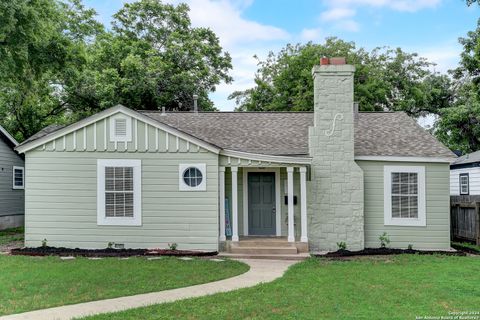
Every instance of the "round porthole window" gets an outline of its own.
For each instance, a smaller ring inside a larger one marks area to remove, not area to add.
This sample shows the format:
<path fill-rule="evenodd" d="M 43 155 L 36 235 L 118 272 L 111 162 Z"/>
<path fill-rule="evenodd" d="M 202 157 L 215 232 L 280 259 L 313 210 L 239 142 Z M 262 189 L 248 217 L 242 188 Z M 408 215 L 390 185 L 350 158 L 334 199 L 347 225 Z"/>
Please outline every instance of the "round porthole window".
<path fill-rule="evenodd" d="M 194 167 L 189 167 L 184 171 L 183 175 L 183 179 L 186 185 L 190 187 L 196 187 L 200 185 L 202 183 L 203 177 L 202 173 L 198 168 Z"/>

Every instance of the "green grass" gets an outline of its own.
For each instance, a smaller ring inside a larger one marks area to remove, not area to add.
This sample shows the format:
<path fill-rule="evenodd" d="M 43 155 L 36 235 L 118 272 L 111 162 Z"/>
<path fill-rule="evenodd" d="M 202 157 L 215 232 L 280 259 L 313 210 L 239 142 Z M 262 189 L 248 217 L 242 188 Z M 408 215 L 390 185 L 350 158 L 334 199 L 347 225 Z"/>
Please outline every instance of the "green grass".
<path fill-rule="evenodd" d="M 247 271 L 249 266 L 236 261 L 215 262 L 197 258 L 187 261 L 165 257 L 159 260 L 148 260 L 144 258 L 131 258 L 127 260 L 121 260 L 117 258 L 108 258 L 100 260 L 91 260 L 84 258 L 78 258 L 74 260 L 61 260 L 57 257 L 0 256 L 0 315 L 10 314 L 63 305 L 150 292 L 182 287 L 209 282 L 234 276 Z"/>
<path fill-rule="evenodd" d="M 452 242 L 452 245 L 455 245 L 460 247 L 464 247 L 470 249 L 471 249 L 480 253 L 480 246 L 475 245 L 471 243 L 465 242 Z"/>
<path fill-rule="evenodd" d="M 0 231 L 0 245 L 4 245 L 15 241 L 23 241 L 24 237 L 24 230 L 23 226 L 18 228 L 13 228 Z"/>
<path fill-rule="evenodd" d="M 449 311 L 480 311 L 480 258 L 474 257 L 408 255 L 401 255 L 384 258 L 365 258 L 349 261 L 333 261 L 312 258 L 289 269 L 285 276 L 273 282 L 241 290 L 166 304 L 134 309 L 123 312 L 89 317 L 88 320 L 165 319 L 415 319 L 415 316 L 434 316 L 447 315 Z"/>

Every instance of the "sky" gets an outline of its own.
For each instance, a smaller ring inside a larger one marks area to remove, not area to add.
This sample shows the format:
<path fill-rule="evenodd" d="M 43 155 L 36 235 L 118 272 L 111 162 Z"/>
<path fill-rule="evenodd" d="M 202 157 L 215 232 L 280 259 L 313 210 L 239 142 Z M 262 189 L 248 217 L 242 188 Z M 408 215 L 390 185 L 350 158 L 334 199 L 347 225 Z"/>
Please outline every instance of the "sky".
<path fill-rule="evenodd" d="M 253 56 L 257 55 L 260 59 L 265 58 L 269 51 L 277 52 L 288 43 L 300 43 L 310 41 L 323 44 L 325 37 L 335 36 L 347 41 L 354 41 L 357 46 L 370 50 L 380 46 L 400 47 L 406 52 L 416 52 L 434 62 L 436 71 L 444 72 L 457 66 L 462 48 L 457 38 L 466 36 L 467 32 L 475 29 L 480 15 L 480 6 L 475 4 L 469 7 L 461 0 L 183 0 L 191 7 L 190 16 L 193 26 L 209 27 L 216 33 L 222 46 L 232 57 L 233 70 L 230 72 L 234 79 L 232 84 L 220 84 L 210 96 L 216 107 L 223 111 L 233 110 L 235 106 L 234 100 L 228 100 L 229 94 L 236 90 L 243 90 L 252 87 L 257 64 Z M 125 0 L 83 0 L 86 6 L 94 8 L 98 14 L 97 19 L 109 27 L 112 15 L 123 6 Z M 179 0 L 167 0 L 175 4 Z"/>

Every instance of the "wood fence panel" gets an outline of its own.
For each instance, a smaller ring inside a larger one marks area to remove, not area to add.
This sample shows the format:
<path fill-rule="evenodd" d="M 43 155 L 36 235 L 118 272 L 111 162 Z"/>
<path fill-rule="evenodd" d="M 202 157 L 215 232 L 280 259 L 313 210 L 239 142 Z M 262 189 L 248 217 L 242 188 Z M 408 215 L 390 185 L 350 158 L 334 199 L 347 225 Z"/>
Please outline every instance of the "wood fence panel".
<path fill-rule="evenodd" d="M 462 204 L 456 203 L 451 206 L 451 229 L 452 239 L 462 239 L 477 242 L 475 243 L 480 244 L 480 205 L 479 201 L 474 203 L 466 204 Z"/>

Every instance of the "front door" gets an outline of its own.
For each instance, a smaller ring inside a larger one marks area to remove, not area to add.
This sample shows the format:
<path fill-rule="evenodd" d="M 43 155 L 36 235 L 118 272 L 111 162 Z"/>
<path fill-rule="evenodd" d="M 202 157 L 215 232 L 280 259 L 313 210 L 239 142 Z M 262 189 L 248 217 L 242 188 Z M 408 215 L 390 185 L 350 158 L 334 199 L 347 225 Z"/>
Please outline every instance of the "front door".
<path fill-rule="evenodd" d="M 276 235 L 275 189 L 275 173 L 271 172 L 248 172 L 248 219 L 249 235 Z"/>

